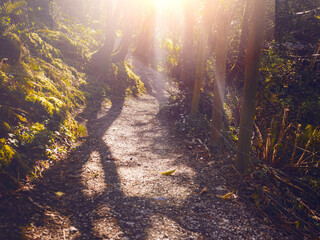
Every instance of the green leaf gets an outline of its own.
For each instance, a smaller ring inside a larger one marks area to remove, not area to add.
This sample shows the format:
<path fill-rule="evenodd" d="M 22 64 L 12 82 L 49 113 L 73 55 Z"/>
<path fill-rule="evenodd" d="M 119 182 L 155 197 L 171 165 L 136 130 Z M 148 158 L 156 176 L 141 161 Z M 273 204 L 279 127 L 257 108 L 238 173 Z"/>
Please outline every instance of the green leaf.
<path fill-rule="evenodd" d="M 177 169 L 173 169 L 175 170 L 172 170 L 164 172 L 160 172 L 160 174 L 167 176 L 168 176 L 172 175 L 175 171 Z"/>

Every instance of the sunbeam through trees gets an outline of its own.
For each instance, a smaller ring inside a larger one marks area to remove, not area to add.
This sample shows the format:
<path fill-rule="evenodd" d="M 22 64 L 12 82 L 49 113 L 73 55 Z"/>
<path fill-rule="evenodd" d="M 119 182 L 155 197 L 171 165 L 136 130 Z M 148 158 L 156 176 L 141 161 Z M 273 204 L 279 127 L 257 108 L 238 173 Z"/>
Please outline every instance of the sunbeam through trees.
<path fill-rule="evenodd" d="M 318 239 L 320 224 L 320 83 L 320 5 L 318 0 L 76 0 L 1 0 L 0 8 L 0 239 L 248 239 Z"/>

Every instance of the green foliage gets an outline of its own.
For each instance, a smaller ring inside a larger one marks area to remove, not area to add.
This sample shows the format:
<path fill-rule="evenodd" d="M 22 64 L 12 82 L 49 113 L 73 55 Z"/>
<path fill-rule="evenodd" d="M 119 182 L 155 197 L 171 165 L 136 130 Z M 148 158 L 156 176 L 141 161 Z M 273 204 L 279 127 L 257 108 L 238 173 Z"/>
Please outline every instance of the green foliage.
<path fill-rule="evenodd" d="M 6 33 L 7 31 L 11 31 L 13 30 L 13 26 L 15 27 L 17 31 L 19 31 L 25 27 L 27 22 L 25 13 L 27 9 L 27 2 L 23 0 L 19 0 L 21 1 L 15 1 L 13 2 L 9 1 L 3 4 L 0 8 L 0 32 L 2 33 Z"/>
<path fill-rule="evenodd" d="M 16 153 L 14 149 L 10 146 L 6 144 L 6 139 L 2 138 L 1 140 L 0 138 L 0 170 L 3 167 L 7 167 L 10 163 L 14 157 Z"/>
<path fill-rule="evenodd" d="M 304 1 L 294 0 L 292 1 L 276 1 L 276 19 L 274 15 L 274 6 L 270 6 L 267 22 L 267 39 L 261 61 L 254 132 L 252 140 L 252 160 L 257 163 L 251 169 L 250 175 L 254 191 L 250 195 L 253 202 L 258 206 L 265 209 L 270 213 L 286 220 L 288 213 L 294 213 L 290 217 L 293 227 L 303 231 L 312 229 L 311 224 L 319 225 L 319 214 L 315 213 L 319 205 L 319 200 L 320 148 L 319 132 L 320 122 L 320 83 L 318 57 L 314 69 L 310 69 L 310 59 L 319 37 L 319 11 L 317 1 L 313 0 Z M 224 118 L 225 126 L 222 132 L 223 136 L 222 144 L 227 141 L 227 146 L 235 146 L 238 138 L 241 104 L 241 96 L 243 89 L 243 74 L 244 58 L 238 56 L 243 16 L 244 4 L 239 4 L 235 10 L 229 38 L 231 42 L 228 52 L 227 71 L 229 79 L 226 91 L 226 102 L 224 108 Z M 211 115 L 212 103 L 212 87 L 215 75 L 215 54 L 214 50 L 219 36 L 215 35 L 216 30 L 213 25 L 208 42 L 205 76 L 206 79 L 201 96 L 198 113 L 202 115 L 197 122 L 204 121 Z M 181 70 L 179 66 L 184 58 L 175 47 L 179 45 L 182 38 L 174 38 L 177 31 L 168 33 L 169 38 L 161 43 L 162 49 L 165 53 L 163 70 L 179 79 Z M 177 119 L 175 126 L 187 134 L 191 133 L 195 124 L 188 127 L 188 111 L 183 111 L 190 101 L 186 92 L 182 91 L 174 96 L 174 100 L 168 111 L 168 115 Z M 194 36 L 193 48 L 189 46 L 189 51 L 194 51 L 199 43 L 199 17 L 192 27 Z M 236 75 L 231 71 L 232 66 L 239 68 L 241 73 Z M 204 132 L 209 133 L 209 128 L 203 123 Z M 276 174 L 277 169 L 283 170 L 280 176 Z M 240 47 L 244 46 L 248 43 L 243 41 Z M 208 136 L 200 139 L 205 142 Z M 276 40 L 271 42 L 274 36 Z M 197 135 L 201 132 L 196 130 Z M 274 18 L 276 23 L 274 29 Z"/>
<path fill-rule="evenodd" d="M 271 214 L 281 218 L 286 207 L 292 214 L 291 221 L 297 220 L 296 215 L 301 219 L 295 222 L 295 227 L 306 230 L 311 232 L 314 226 L 319 225 L 319 221 L 315 213 L 318 206 L 319 190 L 320 158 L 317 154 L 320 150 L 319 128 L 320 124 L 320 117 L 318 109 L 320 109 L 319 92 L 319 80 L 317 71 L 310 71 L 308 61 L 297 56 L 297 52 L 280 49 L 277 44 L 273 43 L 264 51 L 261 67 L 262 76 L 259 85 L 257 107 L 255 137 L 253 143 L 253 151 L 256 157 L 267 164 L 257 163 L 256 170 L 251 174 L 256 175 L 264 167 L 268 174 L 262 180 L 255 176 L 255 180 L 267 185 L 266 189 L 259 189 L 264 193 L 259 200 L 270 203 L 261 205 Z M 276 171 L 271 166 L 282 169 L 285 173 L 280 177 Z M 278 199 L 276 203 L 273 199 Z"/>
<path fill-rule="evenodd" d="M 138 95 L 141 93 L 145 92 L 146 89 L 145 88 L 144 84 L 141 80 L 139 76 L 138 76 L 134 73 L 133 68 L 128 62 L 125 62 L 124 67 L 125 65 L 125 71 L 127 76 L 126 80 L 129 86 L 127 90 L 127 93 L 131 93 L 129 95 L 137 96 Z"/>
<path fill-rule="evenodd" d="M 134 73 L 133 68 L 128 62 L 121 62 L 117 64 L 118 65 L 113 64 L 112 69 L 113 67 L 114 81 L 110 83 L 113 89 L 112 88 L 112 93 L 116 95 L 124 97 L 125 96 L 136 96 L 140 94 L 141 93 L 145 92 L 145 87 L 139 76 L 138 76 Z"/>
<path fill-rule="evenodd" d="M 304 44 L 304 47 L 302 51 L 306 52 L 310 49 L 308 43 L 312 42 L 314 43 L 318 40 L 319 36 L 318 32 L 320 27 L 320 21 L 317 17 L 319 14 L 319 2 L 316 0 L 307 0 L 303 1 L 297 0 L 292 0 L 288 1 L 277 1 L 276 14 L 277 18 L 276 19 L 276 37 L 279 42 L 300 42 Z"/>
<path fill-rule="evenodd" d="M 56 48 L 60 50 L 65 57 L 72 58 L 79 60 L 84 60 L 84 56 L 82 56 L 82 48 L 73 41 L 65 34 L 64 33 L 59 31 L 55 31 L 45 30 L 46 31 L 41 31 L 41 33 L 46 41 Z"/>
<path fill-rule="evenodd" d="M 264 80 L 260 82 L 258 95 L 257 120 L 259 130 L 266 146 L 271 149 L 278 143 L 276 151 L 284 151 L 281 157 L 282 164 L 289 164 L 289 160 L 296 163 L 302 155 L 301 150 L 295 151 L 296 147 L 305 148 L 310 139 L 309 148 L 311 147 L 311 143 L 317 138 L 312 136 L 313 132 L 316 136 L 317 128 L 320 124 L 320 117 L 319 112 L 314 109 L 320 109 L 319 92 L 318 80 L 306 77 L 307 70 L 298 59 L 292 59 L 279 50 L 275 45 L 271 45 L 264 53 L 261 68 Z M 283 119 L 283 109 L 290 109 L 284 123 Z M 288 128 L 285 133 L 282 140 L 278 141 L 281 135 L 281 128 L 284 132 L 285 128 Z M 315 144 L 312 151 L 316 152 L 320 150 L 319 146 Z M 299 124 L 303 126 L 299 134 L 296 130 Z M 295 139 L 297 139 L 297 146 L 295 146 Z M 295 150 L 294 157 L 291 153 Z M 293 157 L 298 159 L 291 159 Z"/>
<path fill-rule="evenodd" d="M 181 63 L 180 64 L 182 51 L 181 50 L 181 43 L 177 40 L 173 39 L 173 38 L 168 36 L 167 38 L 166 38 L 162 41 L 160 41 L 160 48 L 164 53 L 165 57 L 162 64 L 163 64 L 163 68 L 166 72 L 168 74 L 175 78 L 179 78 L 180 71 L 179 71 Z"/>
<path fill-rule="evenodd" d="M 0 56 L 3 60 L 0 65 L 0 170 L 5 171 L 12 177 L 8 181 L 20 172 L 22 174 L 33 169 L 32 166 L 37 159 L 43 159 L 47 158 L 57 160 L 61 157 L 76 139 L 87 134 L 85 127 L 77 123 L 71 113 L 78 108 L 86 103 L 85 94 L 83 90 L 87 84 L 86 75 L 83 71 L 88 56 L 99 43 L 97 39 L 99 32 L 62 17 L 55 24 L 55 31 L 51 26 L 45 25 L 49 22 L 43 18 L 33 6 L 24 1 L 6 2 L 0 9 L 0 29 L 2 33 L 0 40 Z"/>

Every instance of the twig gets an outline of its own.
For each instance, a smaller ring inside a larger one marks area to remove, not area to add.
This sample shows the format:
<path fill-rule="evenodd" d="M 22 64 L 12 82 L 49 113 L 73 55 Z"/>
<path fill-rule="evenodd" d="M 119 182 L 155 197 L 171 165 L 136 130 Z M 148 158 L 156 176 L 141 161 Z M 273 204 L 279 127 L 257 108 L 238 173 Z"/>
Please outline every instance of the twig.
<path fill-rule="evenodd" d="M 315 134 L 318 129 L 319 128 L 316 128 L 310 137 L 310 138 L 307 143 L 305 148 L 306 150 L 309 146 Z M 305 150 L 296 164 L 297 165 L 299 166 L 302 162 L 304 156 L 306 152 Z"/>
<path fill-rule="evenodd" d="M 270 162 L 274 163 L 277 152 L 278 147 L 281 143 L 283 139 L 283 138 L 287 131 L 291 128 L 292 124 L 291 122 L 288 127 L 283 131 L 280 134 L 280 135 L 279 139 L 277 143 L 274 147 L 273 155 L 272 157 L 272 161 Z"/>
<path fill-rule="evenodd" d="M 289 185 L 303 192 L 304 192 L 304 190 L 297 186 L 289 182 L 284 179 L 283 179 L 277 175 L 275 173 L 274 176 L 281 181 L 287 184 L 288 185 Z"/>
<path fill-rule="evenodd" d="M 297 147 L 299 136 L 300 138 L 300 134 L 301 124 L 300 125 L 299 123 L 298 128 L 296 132 L 296 136 L 295 140 L 294 147 L 291 158 L 290 162 L 290 166 L 292 166 L 294 163 L 294 159 Z"/>
<path fill-rule="evenodd" d="M 320 193 L 316 191 L 307 184 L 296 179 L 292 179 L 296 182 L 302 185 L 306 188 L 307 188 L 314 193 L 319 196 L 320 196 Z M 275 172 L 278 172 L 276 173 L 280 174 L 285 177 L 290 179 L 290 176 L 289 176 L 281 171 L 277 169 L 273 168 L 270 166 L 268 166 L 268 168 Z M 262 166 L 261 167 L 266 169 L 266 164 L 261 161 L 260 162 L 258 165 Z M 255 161 L 260 161 L 258 160 L 257 160 Z"/>
<path fill-rule="evenodd" d="M 212 156 L 211 152 L 206 144 L 202 142 L 198 137 L 197 139 L 198 141 L 207 151 L 210 158 Z"/>
<path fill-rule="evenodd" d="M 310 226 L 315 232 L 316 230 L 317 229 L 313 229 L 315 228 L 303 219 L 298 216 L 291 211 L 289 210 L 277 201 L 268 193 L 264 191 L 265 194 L 268 195 L 268 198 L 281 208 L 286 212 L 290 214 L 292 216 L 304 223 L 306 226 Z"/>
<path fill-rule="evenodd" d="M 46 208 L 40 205 L 40 204 L 36 202 L 30 197 L 28 197 L 28 200 L 33 204 L 39 208 L 44 209 Z"/>
<path fill-rule="evenodd" d="M 313 209 L 309 208 L 309 206 L 305 204 L 302 200 L 298 200 L 299 202 L 300 203 L 306 208 L 310 211 L 310 213 L 317 217 L 318 217 L 319 214 L 315 211 Z"/>
<path fill-rule="evenodd" d="M 285 130 L 286 121 L 288 114 L 289 110 L 290 111 L 288 108 L 284 109 L 284 111 L 281 126 L 279 135 L 277 143 L 275 144 L 273 152 L 272 157 L 271 163 L 274 164 L 275 158 L 277 153 L 278 147 L 281 143 L 285 134 L 287 131 L 292 125 L 292 122 Z"/>
<path fill-rule="evenodd" d="M 66 240 L 66 233 L 65 233 L 67 229 L 63 229 L 63 234 L 64 240 Z"/>
<path fill-rule="evenodd" d="M 286 140 L 284 146 L 282 150 L 282 154 L 280 156 L 277 160 L 277 162 L 278 162 L 285 157 L 286 152 L 287 154 L 287 149 L 289 145 L 289 141 L 292 140 L 290 137 L 286 137 Z"/>
<path fill-rule="evenodd" d="M 259 144 L 260 146 L 258 147 L 262 146 L 263 142 L 263 137 L 259 128 L 255 122 L 254 121 L 254 125 L 258 134 Z"/>

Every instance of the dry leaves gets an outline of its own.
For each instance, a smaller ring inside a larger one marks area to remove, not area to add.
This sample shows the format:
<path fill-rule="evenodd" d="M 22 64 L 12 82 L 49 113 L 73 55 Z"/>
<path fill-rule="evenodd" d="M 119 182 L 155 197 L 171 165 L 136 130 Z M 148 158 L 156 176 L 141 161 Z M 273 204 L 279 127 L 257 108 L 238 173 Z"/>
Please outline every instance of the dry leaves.
<path fill-rule="evenodd" d="M 219 197 L 225 200 L 228 200 L 236 198 L 236 195 L 233 193 L 236 191 L 231 191 L 233 192 L 230 192 L 226 194 L 221 196 L 222 195 L 216 195 Z"/>

